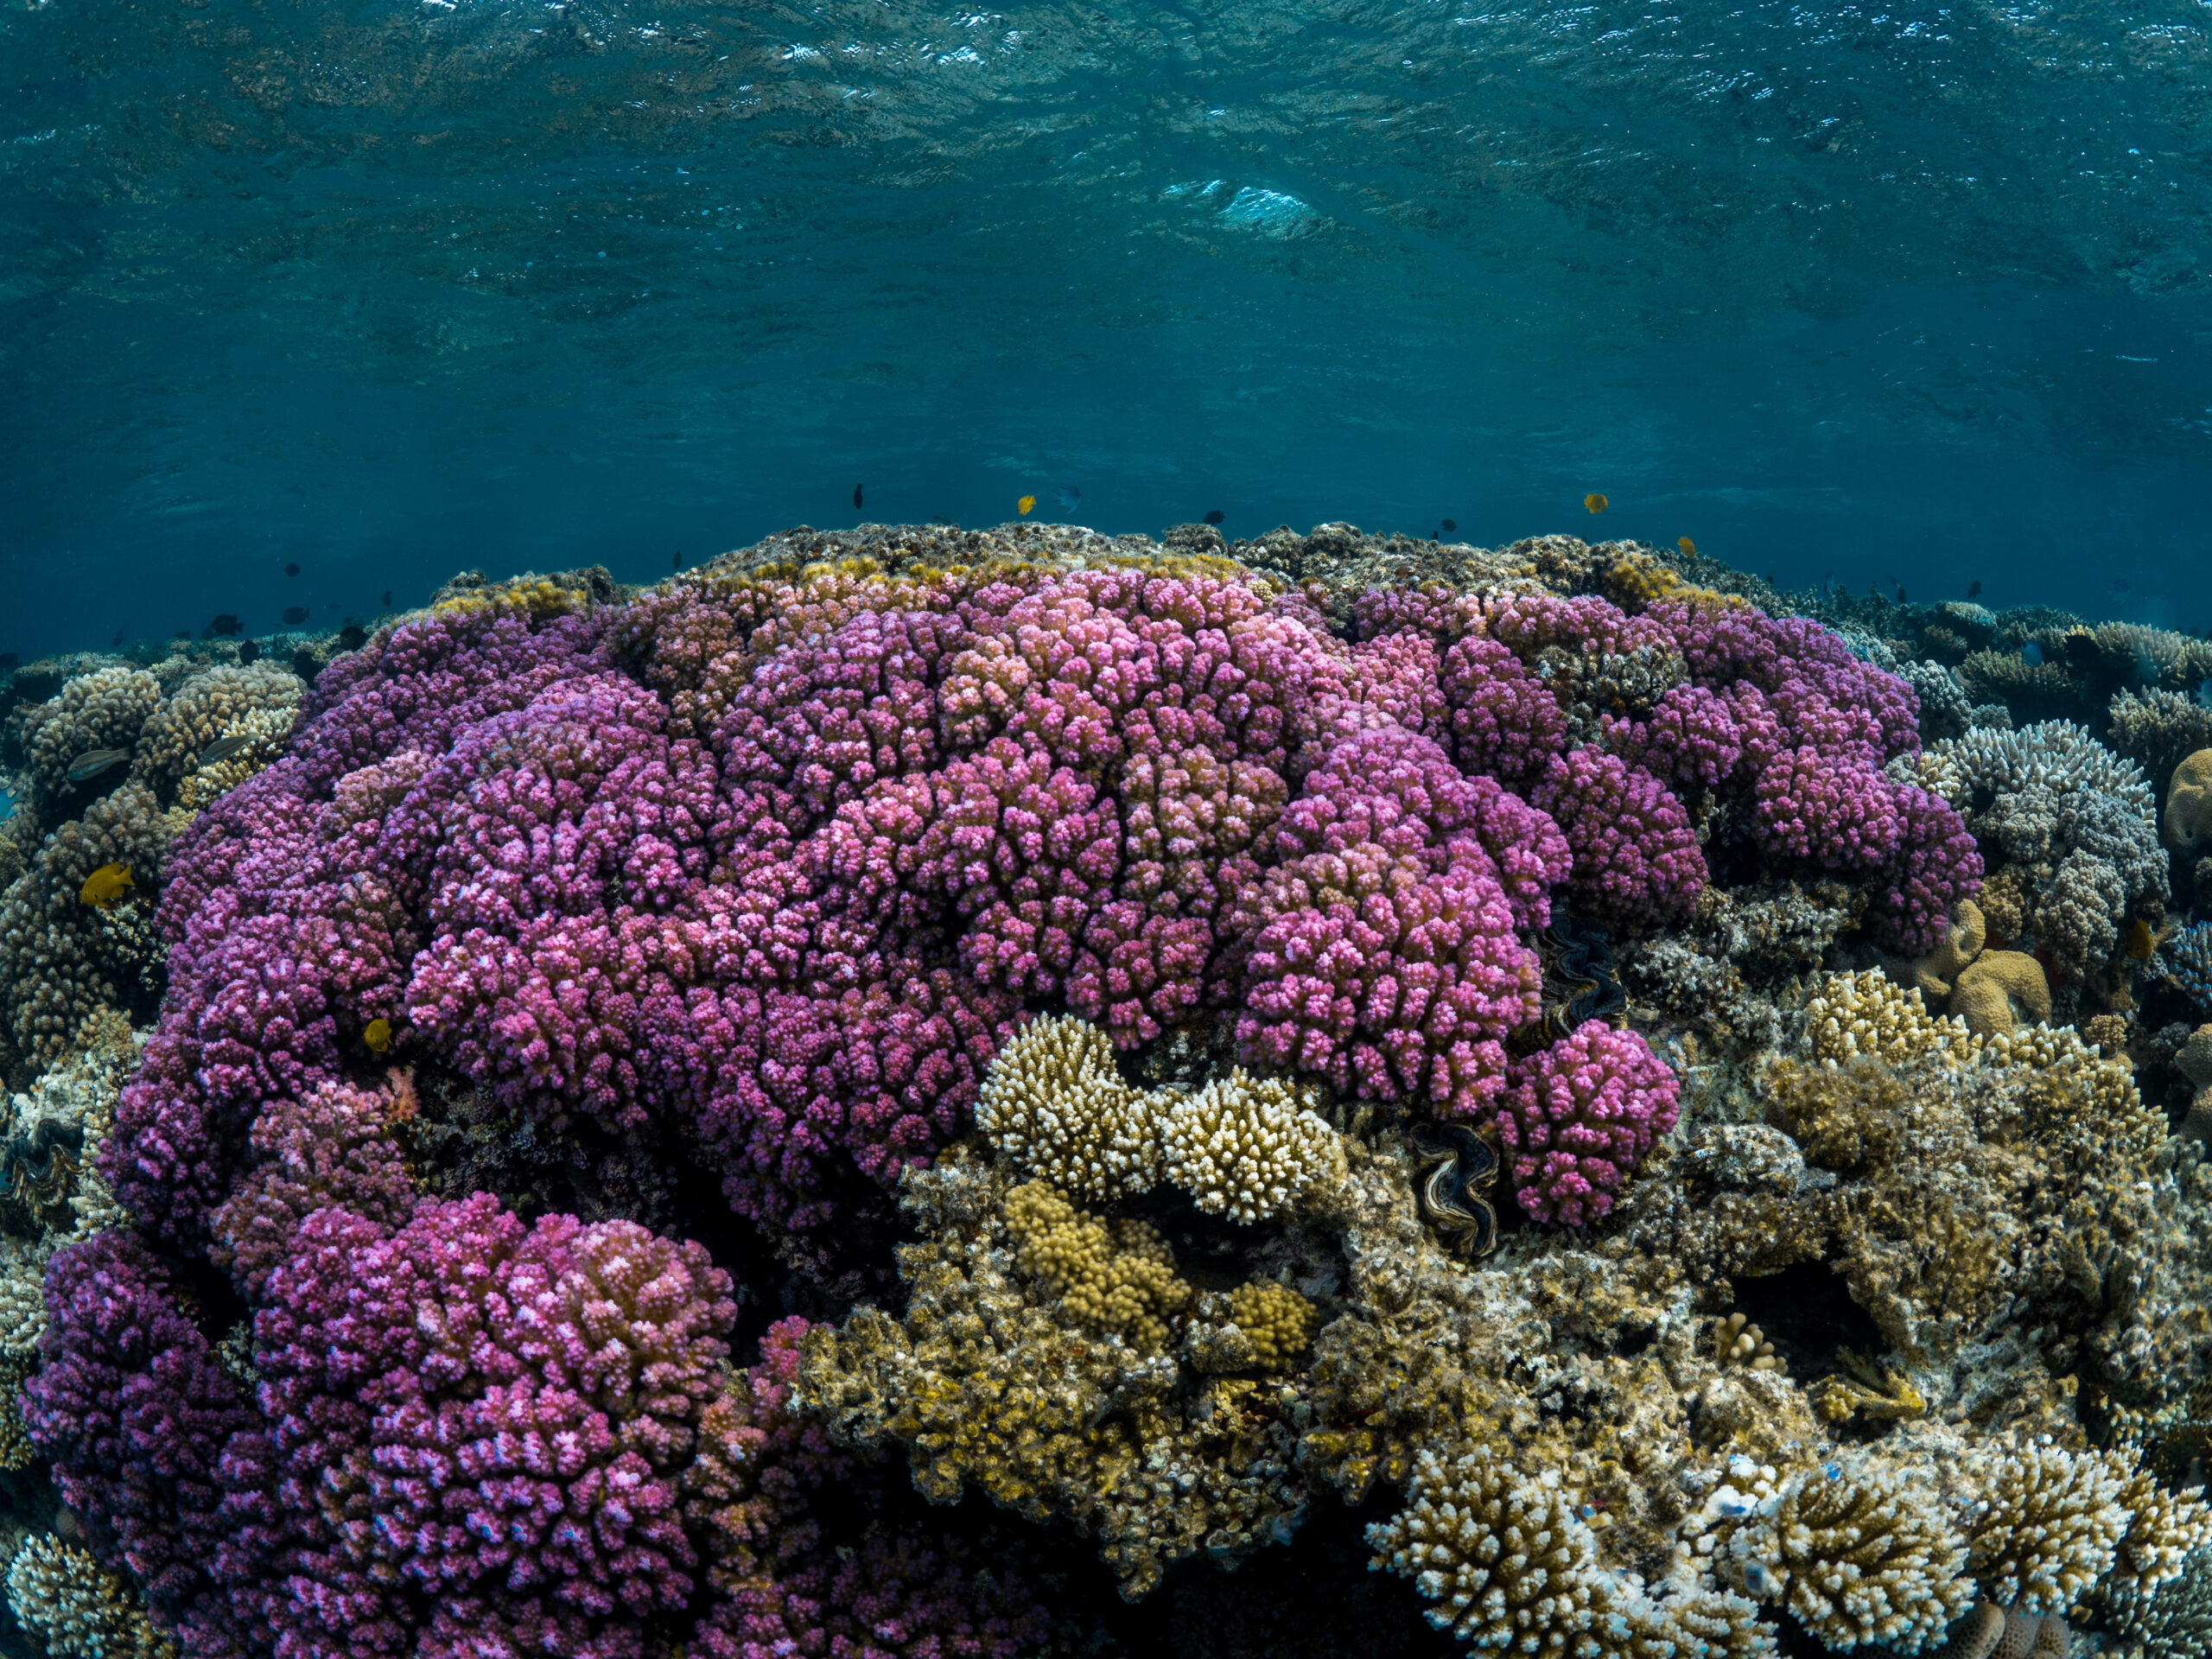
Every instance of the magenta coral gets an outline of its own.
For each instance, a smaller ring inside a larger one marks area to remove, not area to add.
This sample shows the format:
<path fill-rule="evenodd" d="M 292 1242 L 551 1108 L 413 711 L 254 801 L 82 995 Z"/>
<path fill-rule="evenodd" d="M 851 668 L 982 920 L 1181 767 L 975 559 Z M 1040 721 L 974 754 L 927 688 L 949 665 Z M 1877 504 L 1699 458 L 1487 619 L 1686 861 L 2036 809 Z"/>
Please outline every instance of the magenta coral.
<path fill-rule="evenodd" d="M 255 1335 L 270 1428 L 273 1499 L 296 1568 L 270 1611 L 297 1659 L 348 1651 L 357 1625 L 407 1630 L 445 1619 L 566 1635 L 550 1651 L 590 1651 L 604 1633 L 619 1640 L 650 1611 L 679 1607 L 690 1598 L 696 1554 L 681 1523 L 678 1479 L 693 1451 L 734 1311 L 728 1281 L 696 1244 L 676 1244 L 626 1221 L 582 1226 L 569 1217 L 548 1217 L 530 1228 L 481 1194 L 463 1203 L 426 1205 L 392 1235 L 343 1209 L 321 1209 L 302 1225 L 291 1257 L 271 1275 Z M 334 1478 L 346 1496 L 335 1514 L 322 1506 Z"/>
<path fill-rule="evenodd" d="M 1452 750 L 1461 766 L 1471 772 L 1492 774 L 1516 785 L 1541 776 L 1547 758 L 1560 748 L 1565 735 L 1565 717 L 1555 698 L 1541 681 L 1529 675 L 1512 652 L 1493 639 L 1470 634 L 1452 645 L 1440 664 L 1442 690 L 1448 706 Z"/>
<path fill-rule="evenodd" d="M 1495 1119 L 1517 1203 L 1538 1222 L 1583 1227 L 1605 1215 L 1642 1155 L 1676 1123 L 1679 1083 L 1640 1035 L 1590 1020 L 1549 1049 L 1515 1065 Z"/>
<path fill-rule="evenodd" d="M 1573 851 L 1573 867 L 1567 887 L 1579 906 L 1607 921 L 1655 921 L 1688 911 L 1702 892 L 1707 876 L 1704 860 L 1681 804 L 1653 777 L 1611 753 L 1585 749 L 1552 757 L 1544 779 L 1530 793 L 1531 801 L 1556 821 Z"/>
<path fill-rule="evenodd" d="M 1271 873 L 1262 891 L 1262 926 L 1251 947 L 1243 1014 L 1236 1027 L 1241 1051 L 1262 1063 L 1320 1073 L 1339 1090 L 1376 1098 L 1424 1096 L 1440 1111 L 1467 1116 L 1494 1095 L 1503 1081 L 1503 1033 L 1541 1012 L 1541 971 L 1535 956 L 1515 937 L 1513 914 L 1486 856 L 1462 856 L 1433 871 L 1423 860 L 1362 842 L 1342 852 L 1313 853 Z"/>
<path fill-rule="evenodd" d="M 22 1416 L 31 1443 L 50 1463 L 61 1500 L 81 1517 L 96 1554 L 137 1575 L 162 1624 L 185 1631 L 195 1653 L 236 1652 L 242 1638 L 216 1570 L 251 1578 L 261 1566 L 251 1541 L 233 1538 L 217 1474 L 226 1445 L 257 1423 L 251 1408 L 202 1334 L 173 1300 L 167 1271 L 136 1237 L 110 1231 L 55 1253 L 44 1287 L 49 1321 L 40 1344 L 41 1363 L 22 1389 Z"/>
<path fill-rule="evenodd" d="M 1839 764 L 1813 747 L 1801 747 L 1783 754 L 1761 774 L 1756 787 L 1755 836 L 1769 849 L 1816 861 L 1827 869 L 1865 868 L 1882 863 L 1897 850 L 1904 829 L 1897 786 L 1880 772 L 1847 763 Z"/>
<path fill-rule="evenodd" d="M 1979 887 L 1985 869 L 1976 844 L 1956 810 L 1946 801 L 1915 786 L 1899 786 L 1894 798 L 1904 825 L 1895 855 L 1875 875 L 1868 925 L 1874 936 L 1895 950 L 1909 955 L 1925 954 L 1941 942 L 1956 900 L 1972 896 Z"/>
<path fill-rule="evenodd" d="M 217 1267 L 229 1269 L 245 1294 L 257 1296 L 271 1271 L 287 1256 L 298 1228 L 310 1212 L 327 1205 L 341 1205 L 370 1220 L 394 1228 L 406 1221 L 416 1198 L 392 1134 L 396 1123 L 415 1109 L 411 1081 L 402 1075 L 388 1091 L 374 1092 L 328 1083 L 303 1102 L 277 1101 L 264 1108 L 253 1128 L 250 1144 L 259 1162 L 214 1216 L 210 1257 Z"/>

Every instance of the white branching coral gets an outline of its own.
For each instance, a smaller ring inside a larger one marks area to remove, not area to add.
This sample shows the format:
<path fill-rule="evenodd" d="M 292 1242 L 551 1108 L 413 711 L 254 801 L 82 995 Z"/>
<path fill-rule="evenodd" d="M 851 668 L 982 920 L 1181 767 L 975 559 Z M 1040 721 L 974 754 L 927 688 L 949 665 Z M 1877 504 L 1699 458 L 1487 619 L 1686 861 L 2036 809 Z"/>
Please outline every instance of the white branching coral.
<path fill-rule="evenodd" d="M 1425 1615 L 1434 1628 L 1454 1632 L 1478 1649 L 1558 1659 L 1657 1659 L 1670 1654 L 1759 1656 L 1772 1652 L 1773 1637 L 1745 1597 L 1694 1581 L 1662 1585 L 1656 1596 L 1634 1577 L 1600 1566 L 1593 1530 L 1578 1516 L 1555 1469 L 1527 1478 L 1487 1447 L 1473 1445 L 1449 1457 L 1427 1447 L 1417 1457 L 1406 1508 L 1390 1521 L 1370 1527 L 1367 1540 L 1379 1552 L 1369 1566 L 1412 1578 L 1421 1595 L 1439 1604 Z"/>
<path fill-rule="evenodd" d="M 2122 1455 L 2092 1450 L 2070 1453 L 2044 1437 L 2012 1450 L 1988 1449 L 1967 1460 L 1967 1483 L 1974 1494 L 1961 1518 L 1969 1545 L 1968 1571 L 1992 1599 L 2033 1612 L 2063 1615 L 2114 1566 L 2133 1517 L 2125 1504 L 2132 1471 Z"/>
<path fill-rule="evenodd" d="M 1103 1202 L 1147 1192 L 1164 1179 L 1185 1189 L 1202 1210 L 1249 1224 L 1317 1209 L 1345 1179 L 1342 1140 L 1329 1124 L 1304 1106 L 1301 1092 L 1281 1080 L 1255 1079 L 1240 1069 L 1192 1095 L 1166 1090 L 1141 1094 L 1121 1079 L 1106 1033 L 1077 1018 L 1050 1016 L 1035 1020 L 995 1059 L 982 1085 L 975 1117 L 998 1152 L 1061 1191 L 1084 1200 Z"/>
<path fill-rule="evenodd" d="M 2150 1589 L 2181 1576 L 2191 1555 L 2212 1541 L 2212 1511 L 2202 1500 L 2201 1486 L 2177 1492 L 2166 1490 L 2146 1468 L 2132 1476 L 2119 1499 L 2131 1516 L 2113 1577 L 2113 1584 Z"/>
<path fill-rule="evenodd" d="M 1254 1079 L 1240 1069 L 1196 1094 L 1178 1098 L 1160 1118 L 1160 1135 L 1165 1177 L 1191 1194 L 1199 1209 L 1249 1224 L 1308 1210 L 1319 1197 L 1342 1185 L 1346 1161 L 1338 1135 L 1326 1122 L 1304 1106 L 1300 1092 L 1279 1079 Z"/>
<path fill-rule="evenodd" d="M 1973 1586 L 1961 1576 L 1967 1549 L 1941 1512 L 1936 1496 L 1894 1469 L 1832 1461 L 1792 1473 L 1728 1539 L 1731 1564 L 1744 1587 L 1762 1600 L 1781 1600 L 1824 1645 L 1840 1651 L 1874 1643 L 1910 1654 L 1941 1641 L 1946 1629 L 1973 1601 Z"/>
<path fill-rule="evenodd" d="M 1045 1016 L 1033 1021 L 995 1058 L 982 1084 L 975 1113 L 977 1125 L 1001 1153 L 1064 1192 L 1098 1203 L 1148 1191 L 1160 1178 L 1160 1137 L 1146 1098 L 1120 1078 L 1108 1036 L 1101 1028 L 1073 1017 Z"/>
<path fill-rule="evenodd" d="M 174 1659 L 174 1644 L 152 1627 L 143 1608 L 123 1582 L 86 1552 L 49 1534 L 32 1537 L 16 1554 L 7 1572 L 7 1599 L 18 1624 L 43 1645 L 50 1659 Z"/>

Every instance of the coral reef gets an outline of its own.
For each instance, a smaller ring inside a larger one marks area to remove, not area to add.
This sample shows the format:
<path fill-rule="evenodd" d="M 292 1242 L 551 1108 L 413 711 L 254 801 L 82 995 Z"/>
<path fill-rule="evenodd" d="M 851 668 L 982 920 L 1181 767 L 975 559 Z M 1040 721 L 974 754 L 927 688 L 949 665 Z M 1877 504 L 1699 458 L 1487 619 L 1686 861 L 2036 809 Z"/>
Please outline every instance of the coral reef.
<path fill-rule="evenodd" d="M 67 660 L 18 675 L 3 752 L 26 807 L 1 838 L 0 1370 L 22 1410 L 0 1429 L 17 1623 L 49 1649 L 226 1658 L 1009 1659 L 1033 1652 L 1433 1652 L 1435 1642 L 1591 1659 L 1850 1652 L 2063 1654 L 2073 1634 L 2164 1659 L 2202 1626 L 2212 1261 L 2207 893 L 2190 742 L 2198 641 L 2049 613 L 1780 595 L 1689 550 L 1545 537 L 1491 550 L 1323 526 L 1230 544 L 1205 525 L 1151 540 L 1032 524 L 791 531 L 638 593 L 596 570 L 454 581 L 425 609 L 326 639 Z"/>

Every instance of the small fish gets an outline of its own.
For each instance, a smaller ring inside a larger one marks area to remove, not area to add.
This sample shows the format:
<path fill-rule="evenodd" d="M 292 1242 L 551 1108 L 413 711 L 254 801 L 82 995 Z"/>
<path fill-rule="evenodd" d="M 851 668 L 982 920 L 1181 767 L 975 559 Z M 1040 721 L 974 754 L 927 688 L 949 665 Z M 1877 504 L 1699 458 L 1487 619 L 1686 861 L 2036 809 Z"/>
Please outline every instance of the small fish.
<path fill-rule="evenodd" d="M 2030 639 L 2024 644 L 2021 649 L 2022 660 L 2031 665 L 2039 664 L 2044 661 L 2044 654 L 2037 640 Z"/>
<path fill-rule="evenodd" d="M 19 665 L 20 658 L 18 653 L 11 652 L 0 652 L 0 672 L 10 672 Z"/>
<path fill-rule="evenodd" d="M 1203 517 L 1203 522 L 1209 525 L 1218 526 L 1224 523 L 1225 516 L 1222 510 L 1217 508 L 1207 511 Z"/>
<path fill-rule="evenodd" d="M 257 641 L 247 639 L 241 642 L 238 648 L 238 656 L 239 663 L 244 665 L 250 665 L 259 659 L 263 650 Z"/>
<path fill-rule="evenodd" d="M 863 489 L 861 484 L 856 482 L 852 497 L 853 506 L 856 509 L 861 508 L 863 504 Z"/>
<path fill-rule="evenodd" d="M 2087 667 L 2094 664 L 2101 654 L 2100 647 L 2094 639 L 2088 633 L 2072 633 L 2066 637 L 2066 653 L 2069 660 L 2077 666 Z"/>
<path fill-rule="evenodd" d="M 1909 603 L 1907 592 L 1901 583 L 1897 586 L 1897 600 L 1899 604 Z"/>
<path fill-rule="evenodd" d="M 1053 493 L 1053 499 L 1063 512 L 1072 511 L 1077 502 L 1083 499 L 1083 493 L 1078 486 L 1071 486 L 1057 487 Z"/>
<path fill-rule="evenodd" d="M 672 555 L 671 565 L 673 569 L 680 569 L 682 566 L 682 556 L 680 550 Z"/>
<path fill-rule="evenodd" d="M 79 784 L 97 776 L 129 760 L 130 751 L 118 748 L 89 750 L 79 754 L 69 762 L 67 772 L 68 781 Z"/>
<path fill-rule="evenodd" d="M 286 607 L 282 615 L 282 620 L 287 626 L 296 626 L 308 620 L 308 613 L 305 607 L 294 606 Z"/>
<path fill-rule="evenodd" d="M 1694 556 L 1697 550 L 1693 539 L 1686 535 L 1678 538 L 1677 546 L 1680 551 L 1685 556 Z"/>
<path fill-rule="evenodd" d="M 1456 533 L 1457 526 L 1455 521 L 1447 518 L 1441 520 L 1441 529 L 1444 533 Z"/>
<path fill-rule="evenodd" d="M 363 1033 L 364 1041 L 372 1052 L 380 1054 L 385 1052 L 391 1047 L 393 1038 L 392 1026 L 387 1019 L 380 1017 L 370 1021 Z"/>
<path fill-rule="evenodd" d="M 380 603 L 385 607 L 390 607 L 392 603 L 392 590 L 385 590 L 381 595 Z"/>
<path fill-rule="evenodd" d="M 204 633 L 203 638 L 228 637 L 235 636 L 243 631 L 240 620 L 235 613 L 219 613 L 210 621 Z"/>
<path fill-rule="evenodd" d="M 1584 504 L 1588 511 L 1593 514 L 1602 513 L 1606 511 L 1609 505 L 1607 497 L 1599 493 L 1590 493 L 1584 497 Z"/>
<path fill-rule="evenodd" d="M 358 650 L 366 642 L 368 636 L 366 631 L 353 620 L 349 618 L 338 634 L 341 649 L 347 651 Z"/>
<path fill-rule="evenodd" d="M 202 767 L 214 765 L 237 753 L 250 745 L 254 740 L 251 734 L 232 734 L 216 740 L 200 753 L 197 764 Z"/>
<path fill-rule="evenodd" d="M 301 568 L 297 563 L 288 563 L 284 567 L 284 573 L 287 577 L 297 577 L 301 573 Z"/>
<path fill-rule="evenodd" d="M 2156 938 L 2148 923 L 2140 917 L 2132 922 L 2127 938 L 2127 954 L 2133 958 L 2139 961 L 2147 960 L 2153 953 L 2156 946 Z"/>
<path fill-rule="evenodd" d="M 2109 585 L 2109 591 L 2116 593 L 2124 593 L 2130 590 L 2130 583 L 2125 578 L 2115 578 Z"/>
<path fill-rule="evenodd" d="M 1036 505 L 1037 498 L 1033 494 L 1020 496 L 1016 503 L 1018 515 L 1026 516 L 1031 512 Z"/>
<path fill-rule="evenodd" d="M 135 887 L 130 868 L 111 861 L 96 869 L 86 877 L 80 889 L 81 902 L 105 909 L 119 900 L 126 890 Z"/>
<path fill-rule="evenodd" d="M 120 647 L 124 639 L 124 633 L 123 630 L 118 629 L 114 635 L 111 643 L 111 647 Z"/>
<path fill-rule="evenodd" d="M 327 610 L 334 612 L 340 609 L 340 604 L 335 601 L 329 601 L 326 607 Z"/>
<path fill-rule="evenodd" d="M 1970 582 L 1966 596 L 1968 601 L 1975 600 L 1983 590 L 1981 582 L 1977 578 Z"/>

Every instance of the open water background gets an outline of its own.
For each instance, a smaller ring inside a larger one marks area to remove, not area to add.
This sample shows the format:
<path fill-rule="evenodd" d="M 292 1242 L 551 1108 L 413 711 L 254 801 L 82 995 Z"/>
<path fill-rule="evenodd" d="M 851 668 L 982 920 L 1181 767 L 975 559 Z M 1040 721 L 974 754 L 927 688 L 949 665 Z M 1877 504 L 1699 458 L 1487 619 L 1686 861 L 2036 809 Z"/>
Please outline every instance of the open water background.
<path fill-rule="evenodd" d="M 1231 536 L 1329 518 L 1492 543 L 1544 530 L 1675 539 L 1790 586 L 1898 579 L 1916 599 L 1982 595 L 2201 630 L 2212 621 L 2212 4 L 1505 6 L 1450 0 L 1038 3 L 992 11 L 876 0 L 734 5 L 488 0 L 3 0 L 0 48 L 0 649 L 32 653 L 201 627 L 222 610 L 263 633 L 294 603 L 321 623 L 416 601 L 449 572 L 601 563 L 636 581 L 795 523 L 1007 519 L 1019 495 L 1079 486 L 1072 517 L 1109 531 L 1159 529 L 1219 508 Z"/>

